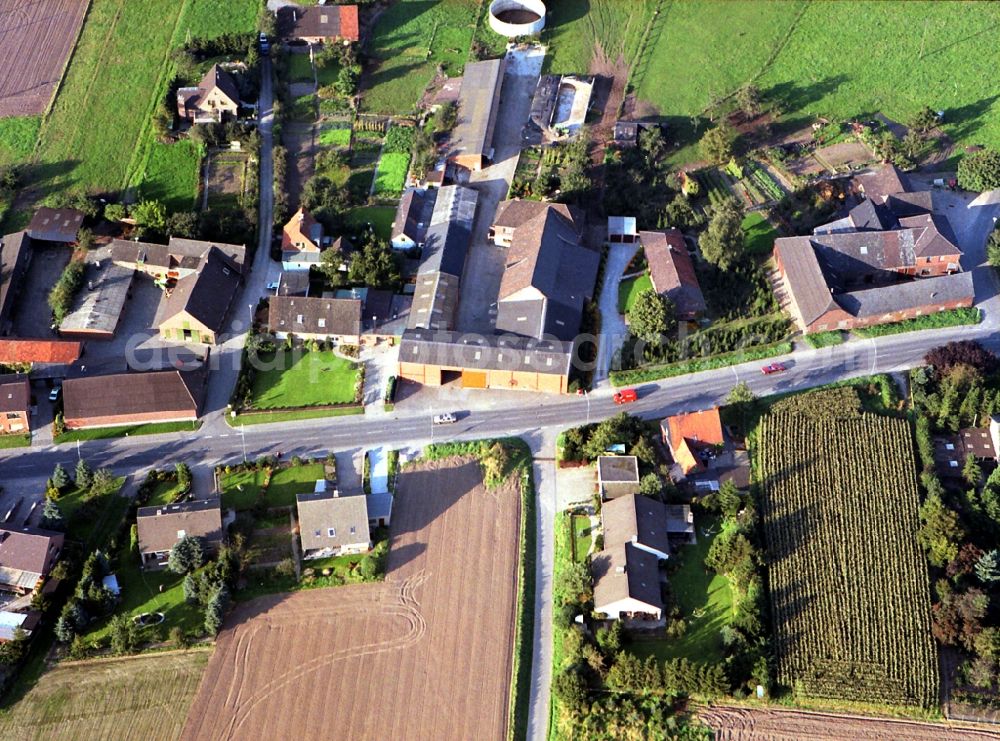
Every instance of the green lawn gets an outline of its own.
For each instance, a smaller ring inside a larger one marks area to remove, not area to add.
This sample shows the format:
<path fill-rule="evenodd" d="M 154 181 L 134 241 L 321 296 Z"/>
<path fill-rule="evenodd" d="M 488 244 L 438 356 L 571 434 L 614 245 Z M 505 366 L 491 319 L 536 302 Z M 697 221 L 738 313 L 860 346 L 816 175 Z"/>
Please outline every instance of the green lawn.
<path fill-rule="evenodd" d="M 24 116 L 22 117 L 14 117 L 0 118 L 0 165 L 18 164 L 31 155 L 36 141 L 41 124 L 41 116 Z"/>
<path fill-rule="evenodd" d="M 590 517 L 583 515 L 572 515 L 572 523 L 574 536 L 575 560 L 579 562 L 585 562 L 589 553 L 592 540 Z"/>
<path fill-rule="evenodd" d="M 104 545 L 118 527 L 128 510 L 130 500 L 118 494 L 125 477 L 120 477 L 110 491 L 98 496 L 91 496 L 89 491 L 74 488 L 60 497 L 57 502 L 67 527 L 67 536 L 82 543 L 87 551 Z"/>
<path fill-rule="evenodd" d="M 700 531 L 705 527 L 718 531 L 718 521 L 711 521 L 706 517 L 699 523 L 698 542 L 692 546 L 685 546 L 675 557 L 679 562 L 679 568 L 668 577 L 673 597 L 688 625 L 684 636 L 678 639 L 635 640 L 629 648 L 640 657 L 654 655 L 659 660 L 684 657 L 697 662 L 717 663 L 723 659 L 720 629 L 730 621 L 733 615 L 733 596 L 727 579 L 707 569 L 703 564 L 715 535 L 706 538 Z"/>
<path fill-rule="evenodd" d="M 253 385 L 253 407 L 260 409 L 274 409 L 352 403 L 355 399 L 355 384 L 359 377 L 359 365 L 336 355 L 331 351 L 310 352 L 286 355 L 285 368 L 258 371 L 255 375 Z M 261 360 L 265 366 L 270 365 L 276 356 L 261 354 Z"/>
<path fill-rule="evenodd" d="M 133 616 L 148 612 L 153 613 L 163 613 L 165 620 L 160 626 L 144 629 L 144 633 L 151 630 L 162 631 L 165 635 L 172 627 L 179 627 L 192 637 L 203 635 L 204 615 L 198 606 L 186 603 L 183 593 L 183 576 L 166 570 L 142 571 L 138 553 L 132 551 L 127 541 L 117 555 L 112 567 L 117 579 L 121 593 L 121 601 L 115 613 Z M 109 632 L 110 616 L 90 624 L 84 638 L 89 644 L 105 639 Z"/>
<path fill-rule="evenodd" d="M 563 0 L 555 7 L 550 6 L 543 37 L 550 46 L 545 61 L 546 71 L 565 73 L 586 73 L 589 69 L 592 56 L 598 44 L 612 61 L 622 54 L 629 64 L 635 59 L 645 29 L 649 23 L 656 3 L 652 0 Z"/>
<path fill-rule="evenodd" d="M 836 330 L 837 331 L 824 332 L 809 334 L 804 336 L 805 341 L 813 348 L 820 348 L 842 344 L 844 340 L 843 332 Z"/>
<path fill-rule="evenodd" d="M 309 54 L 290 53 L 286 55 L 288 73 L 287 74 L 289 81 L 307 81 L 312 82 L 314 78 L 312 66 Z"/>
<path fill-rule="evenodd" d="M 54 443 L 62 443 L 141 435 L 146 435 L 197 430 L 201 426 L 201 422 L 165 422 L 128 426 L 92 428 L 79 430 L 68 430 L 54 437 Z"/>
<path fill-rule="evenodd" d="M 374 191 L 376 195 L 399 195 L 402 191 L 405 183 L 410 161 L 410 153 L 384 153 L 378 162 Z"/>
<path fill-rule="evenodd" d="M 297 494 L 314 491 L 315 482 L 325 476 L 322 463 L 312 463 L 299 466 L 293 466 L 274 471 L 264 499 L 267 508 L 293 506 Z M 241 471 L 223 475 L 221 481 L 223 507 L 239 510 L 251 509 L 257 502 L 264 476 L 264 471 Z"/>
<path fill-rule="evenodd" d="M 25 434 L 17 433 L 0 435 L 0 449 L 23 447 L 28 447 L 31 443 L 31 438 L 30 433 Z"/>
<path fill-rule="evenodd" d="M 153 506 L 164 505 L 172 503 L 181 492 L 181 488 L 178 483 L 171 481 L 161 481 L 155 486 L 148 499 L 145 506 Z"/>
<path fill-rule="evenodd" d="M 156 142 L 152 144 L 149 157 L 144 171 L 138 178 L 140 194 L 142 198 L 161 201 L 169 211 L 189 211 L 194 208 L 200 174 L 201 153 L 198 146 L 188 140 L 183 140 L 170 144 Z"/>
<path fill-rule="evenodd" d="M 335 407 L 331 408 L 268 412 L 246 412 L 238 414 L 236 418 L 227 417 L 226 421 L 232 427 L 237 428 L 244 425 L 250 426 L 254 425 L 329 417 L 359 415 L 364 414 L 364 405 L 358 405 Z"/>
<path fill-rule="evenodd" d="M 918 2 L 840 2 L 834 3 L 776 2 L 772 0 L 687 0 L 664 7 L 650 36 L 650 53 L 633 73 L 631 82 L 637 86 L 638 97 L 652 103 L 668 119 L 685 144 L 695 141 L 689 120 L 705 111 L 711 95 L 728 95 L 752 78 L 765 95 L 777 99 L 784 114 L 782 125 L 799 126 L 821 116 L 840 120 L 881 111 L 891 119 L 905 121 L 924 104 L 945 112 L 945 131 L 960 144 L 1000 145 L 1000 81 L 993 72 L 998 60 L 993 32 L 1000 19 L 1000 6 L 994 3 Z M 677 163 L 699 159 L 695 146 L 685 146 L 673 156 Z M 683 55 L 684 64 L 657 63 Z"/>
<path fill-rule="evenodd" d="M 883 336 L 919 330 L 944 328 L 954 326 L 977 324 L 982 320 L 982 313 L 978 308 L 972 307 L 938 312 L 894 323 L 878 325 L 862 329 L 852 330 L 853 334 L 866 338 Z"/>
<path fill-rule="evenodd" d="M 774 241 L 778 236 L 776 231 L 761 212 L 753 212 L 746 215 L 742 223 L 742 228 L 745 235 L 745 250 L 752 255 L 767 255 L 773 250 Z"/>
<path fill-rule="evenodd" d="M 792 349 L 792 342 L 783 341 L 752 347 L 742 350 L 668 364 L 648 366 L 633 370 L 612 371 L 610 375 L 612 385 L 619 387 L 734 365 L 761 360 L 790 353 Z"/>
<path fill-rule="evenodd" d="M 350 145 L 352 129 L 350 123 L 346 122 L 329 122 L 321 125 L 318 137 L 319 144 L 326 146 L 347 147 Z"/>
<path fill-rule="evenodd" d="M 653 286 L 648 272 L 644 272 L 642 275 L 624 280 L 619 283 L 619 289 L 618 308 L 621 313 L 626 314 L 631 310 L 640 293 L 646 290 L 652 290 Z"/>
<path fill-rule="evenodd" d="M 28 175 L 41 194 L 67 187 L 76 187 L 90 191 L 115 193 L 129 183 L 143 182 L 145 188 L 160 188 L 171 197 L 176 197 L 179 179 L 193 186 L 195 181 L 177 175 L 177 167 L 162 167 L 158 156 L 154 161 L 155 139 L 150 118 L 176 68 L 169 54 L 190 36 L 216 36 L 227 32 L 254 31 L 260 6 L 259 0 L 228 0 L 224 14 L 216 0 L 181 0 L 165 3 L 161 0 L 92 0 L 80 37 L 51 113 L 42 124 L 37 152 L 39 165 Z M 167 179 L 162 184 L 155 179 L 162 173 Z"/>
<path fill-rule="evenodd" d="M 444 0 L 434 3 L 423 0 L 402 0 L 392 4 L 379 16 L 372 33 L 371 53 L 377 64 L 375 70 L 363 79 L 362 104 L 364 110 L 381 113 L 400 114 L 412 112 L 439 64 L 449 76 L 460 75 L 468 56 L 477 18 L 476 14 L 479 4 L 476 0 Z"/>

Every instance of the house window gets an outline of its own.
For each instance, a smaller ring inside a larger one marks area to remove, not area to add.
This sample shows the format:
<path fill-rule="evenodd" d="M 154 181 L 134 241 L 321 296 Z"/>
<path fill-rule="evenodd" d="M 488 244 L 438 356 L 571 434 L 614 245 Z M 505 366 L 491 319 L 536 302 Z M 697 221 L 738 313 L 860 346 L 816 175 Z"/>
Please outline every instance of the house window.
<path fill-rule="evenodd" d="M 325 318 L 319 318 L 317 323 L 319 328 L 324 328 L 326 327 Z"/>
<path fill-rule="evenodd" d="M 953 460 L 951 461 L 949 461 L 949 466 L 955 468 L 959 467 L 958 466 L 958 462 Z"/>
<path fill-rule="evenodd" d="M 328 528 L 328 536 L 332 538 L 332 537 L 336 537 L 336 529 L 331 527 L 332 528 Z"/>
<path fill-rule="evenodd" d="M 303 322 L 303 315 L 299 314 L 296 318 L 296 323 L 298 324 L 302 324 Z"/>
<path fill-rule="evenodd" d="M 355 535 L 356 533 L 356 528 L 355 526 L 351 526 L 350 529 L 350 533 L 351 535 Z"/>
<path fill-rule="evenodd" d="M 321 530 L 318 529 L 314 531 L 315 538 L 316 537 L 321 537 Z"/>
<path fill-rule="evenodd" d="M 177 531 L 177 538 L 178 540 L 183 539 L 186 535 L 186 531 L 182 529 Z"/>
<path fill-rule="evenodd" d="M 16 412 L 10 412 L 6 413 L 6 419 L 11 420 L 15 420 L 20 418 L 20 413 Z"/>
<path fill-rule="evenodd" d="M 927 257 L 925 260 L 926 263 L 930 263 L 932 262 L 932 258 L 931 257 Z"/>

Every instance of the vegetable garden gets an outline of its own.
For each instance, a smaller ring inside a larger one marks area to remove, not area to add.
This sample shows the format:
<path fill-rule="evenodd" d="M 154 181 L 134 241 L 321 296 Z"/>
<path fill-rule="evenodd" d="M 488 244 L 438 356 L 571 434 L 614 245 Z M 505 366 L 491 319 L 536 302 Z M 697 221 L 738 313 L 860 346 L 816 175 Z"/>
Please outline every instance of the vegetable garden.
<path fill-rule="evenodd" d="M 775 629 L 777 683 L 792 688 L 797 695 L 896 705 L 936 706 L 938 698 L 938 667 L 931 631 L 930 593 L 927 572 L 917 540 L 919 499 L 911 431 L 907 420 L 862 412 L 856 390 L 844 387 L 780 400 L 761 420 L 757 433 L 757 468 L 762 482 L 762 508 L 770 574 L 770 596 Z"/>

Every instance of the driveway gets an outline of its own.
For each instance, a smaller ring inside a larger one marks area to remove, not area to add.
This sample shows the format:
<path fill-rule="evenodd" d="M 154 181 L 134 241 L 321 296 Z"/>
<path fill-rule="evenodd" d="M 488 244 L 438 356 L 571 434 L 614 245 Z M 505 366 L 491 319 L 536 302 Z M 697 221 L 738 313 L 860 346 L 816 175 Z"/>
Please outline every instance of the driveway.
<path fill-rule="evenodd" d="M 487 240 L 488 230 L 495 216 L 498 204 L 506 198 L 518 161 L 522 144 L 521 131 L 529 118 L 531 102 L 541 69 L 543 51 L 536 49 L 509 52 L 507 69 L 503 83 L 494 136 L 494 164 L 470 175 L 467 185 L 479 192 L 472 241 L 463 275 L 457 321 L 457 330 L 466 332 L 493 333 L 496 315 L 495 307 L 505 263 L 506 251 Z"/>
<path fill-rule="evenodd" d="M 638 244 L 612 244 L 609 248 L 599 302 L 601 318 L 601 333 L 599 346 L 597 367 L 594 373 L 594 388 L 608 386 L 608 375 L 615 355 L 620 349 L 628 333 L 624 319 L 618 310 L 618 296 L 619 284 L 625 271 L 638 249 Z"/>

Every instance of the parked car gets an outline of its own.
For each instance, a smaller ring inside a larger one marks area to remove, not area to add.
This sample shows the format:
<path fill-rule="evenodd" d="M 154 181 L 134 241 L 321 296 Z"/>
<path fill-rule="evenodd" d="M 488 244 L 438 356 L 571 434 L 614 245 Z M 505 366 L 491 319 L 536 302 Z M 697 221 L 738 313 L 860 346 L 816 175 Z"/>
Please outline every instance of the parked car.
<path fill-rule="evenodd" d="M 266 290 L 276 292 L 279 287 L 279 281 L 272 281 L 267 283 Z"/>
<path fill-rule="evenodd" d="M 266 34 L 262 32 L 259 35 L 259 45 L 260 51 L 263 56 L 267 56 L 269 53 L 269 40 Z"/>
<path fill-rule="evenodd" d="M 617 392 L 613 396 L 614 403 L 618 405 L 632 403 L 638 400 L 638 396 L 637 391 L 633 388 L 627 388 Z"/>
<path fill-rule="evenodd" d="M 440 425 L 449 424 L 457 422 L 457 418 L 454 414 L 450 413 L 444 413 L 433 416 L 433 425 Z"/>
<path fill-rule="evenodd" d="M 49 401 L 54 403 L 58 401 L 60 397 L 61 393 L 61 385 L 57 385 L 53 387 L 48 396 Z"/>
<path fill-rule="evenodd" d="M 786 370 L 786 366 L 780 363 L 772 363 L 761 368 L 763 374 L 768 375 L 776 373 L 784 372 Z"/>

